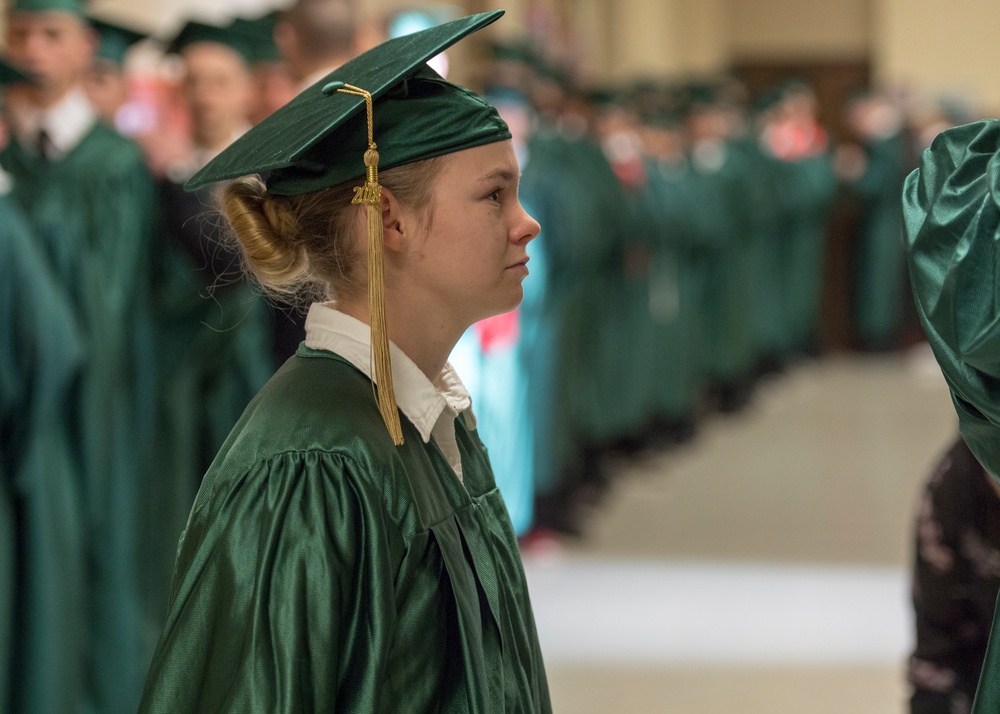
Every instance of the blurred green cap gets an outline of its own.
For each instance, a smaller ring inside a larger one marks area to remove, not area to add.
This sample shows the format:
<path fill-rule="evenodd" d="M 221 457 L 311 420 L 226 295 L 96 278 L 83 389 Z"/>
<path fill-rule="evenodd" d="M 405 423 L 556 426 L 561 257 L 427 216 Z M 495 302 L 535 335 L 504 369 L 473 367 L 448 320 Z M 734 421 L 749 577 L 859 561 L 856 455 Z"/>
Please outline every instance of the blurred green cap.
<path fill-rule="evenodd" d="M 110 61 L 118 65 L 123 64 L 125 54 L 132 45 L 148 37 L 148 34 L 99 19 L 92 17 L 88 20 L 99 36 L 98 58 Z"/>
<path fill-rule="evenodd" d="M 213 25 L 189 20 L 169 44 L 166 50 L 167 54 L 179 54 L 192 45 L 204 42 L 217 43 L 228 47 L 235 51 L 249 64 L 253 62 L 254 52 L 254 37 L 231 25 L 227 27 Z"/>
<path fill-rule="evenodd" d="M 252 41 L 250 47 L 250 64 L 258 64 L 278 62 L 282 59 L 274 39 L 274 30 L 280 17 L 280 12 L 275 11 L 264 16 L 256 18 L 235 18 L 227 28 L 241 36 L 249 37 Z"/>
<path fill-rule="evenodd" d="M 12 12 L 64 12 L 76 15 L 81 17 L 85 16 L 85 9 L 83 0 L 12 0 L 10 4 L 10 8 Z"/>

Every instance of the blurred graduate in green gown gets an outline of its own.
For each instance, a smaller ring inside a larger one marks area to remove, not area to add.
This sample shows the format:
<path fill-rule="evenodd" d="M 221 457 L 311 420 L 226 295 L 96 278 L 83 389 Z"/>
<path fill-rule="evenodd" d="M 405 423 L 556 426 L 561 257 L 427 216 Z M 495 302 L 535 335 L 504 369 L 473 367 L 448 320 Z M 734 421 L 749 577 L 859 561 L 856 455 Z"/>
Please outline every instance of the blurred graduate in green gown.
<path fill-rule="evenodd" d="M 761 143 L 777 163 L 779 174 L 780 223 L 777 227 L 780 234 L 781 255 L 780 268 L 775 275 L 776 283 L 782 287 L 787 329 L 786 351 L 791 354 L 814 354 L 819 348 L 819 324 L 825 260 L 827 217 L 837 187 L 828 133 L 819 123 L 816 97 L 807 85 L 795 82 L 781 88 L 774 115 L 762 134 Z"/>
<path fill-rule="evenodd" d="M 145 33 L 100 18 L 90 17 L 88 22 L 96 30 L 98 37 L 98 49 L 90 69 L 85 77 L 84 84 L 89 99 L 100 119 L 112 127 L 118 128 L 119 112 L 128 100 L 128 85 L 124 67 L 126 55 L 130 48 L 147 37 Z"/>
<path fill-rule="evenodd" d="M 83 555 L 80 549 L 82 520 L 78 475 L 71 446 L 72 388 L 82 360 L 82 346 L 72 307 L 30 230 L 18 204 L 11 198 L 12 178 L 0 168 L 0 262 L 5 272 L 0 288 L 0 709 L 6 712 L 42 712 L 73 711 L 85 698 L 81 662 L 85 653 L 86 615 L 80 596 L 85 587 Z M 27 81 L 27 77 L 0 59 L 0 86 Z M 0 135 L 7 129 L 0 118 Z"/>
<path fill-rule="evenodd" d="M 657 362 L 660 355 L 652 320 L 651 285 L 654 268 L 662 269 L 662 265 L 653 263 L 657 245 L 650 225 L 653 220 L 647 196 L 649 180 L 634 102 L 628 93 L 603 90 L 592 94 L 596 112 L 596 132 L 606 161 L 619 185 L 599 189 L 618 201 L 617 207 L 610 206 L 603 217 L 605 233 L 614 241 L 614 260 L 605 267 L 609 288 L 604 308 L 608 312 L 602 325 L 595 325 L 594 339 L 601 358 L 593 374 L 605 388 L 603 414 L 609 423 L 595 441 L 598 447 L 611 447 L 631 452 L 641 447 L 651 425 L 654 401 L 651 397 L 650 385 L 660 378 Z M 622 372 L 632 375 L 632 379 L 622 380 L 614 378 Z"/>
<path fill-rule="evenodd" d="M 845 172 L 850 184 L 860 195 L 862 202 L 861 226 L 855 264 L 854 322 L 856 334 L 862 348 L 873 350 L 891 349 L 897 345 L 904 318 L 904 301 L 906 297 L 905 263 L 901 233 L 901 219 L 898 199 L 903 181 L 906 151 L 901 112 L 889 98 L 878 94 L 864 94 L 854 99 L 848 106 L 848 120 L 863 144 L 863 151 Z"/>
<path fill-rule="evenodd" d="M 168 170 L 166 178 L 158 182 L 165 234 L 154 250 L 157 347 L 161 365 L 159 381 L 157 445 L 154 487 L 144 500 L 148 507 L 144 547 L 150 572 L 146 580 L 151 606 L 163 616 L 177 538 L 181 533 L 203 473 L 250 400 L 273 372 L 268 308 L 257 290 L 243 279 L 239 256 L 227 242 L 213 213 L 217 187 L 207 186 L 193 193 L 184 192 L 183 183 L 251 127 L 246 115 L 251 100 L 250 49 L 254 37 L 233 29 L 189 21 L 167 49 L 181 56 L 184 72 L 182 91 L 192 123 L 192 146 Z"/>
<path fill-rule="evenodd" d="M 541 527 L 571 534 L 581 533 L 578 497 L 582 490 L 602 489 L 607 477 L 601 462 L 601 450 L 621 435 L 622 417 L 631 401 L 622 400 L 615 390 L 619 382 L 614 375 L 622 346 L 615 342 L 621 326 L 611 327 L 620 316 L 624 234 L 632 218 L 621 184 L 597 141 L 593 104 L 578 91 L 570 88 L 566 77 L 550 65 L 536 65 L 531 98 L 539 114 L 539 125 L 529 141 L 529 161 L 523 180 L 523 190 L 543 228 L 535 249 L 544 256 L 545 300 L 537 316 L 547 327 L 536 332 L 547 346 L 530 347 L 533 412 L 536 416 L 536 441 L 544 447 L 536 450 L 536 514 Z"/>
<path fill-rule="evenodd" d="M 149 295 L 149 247 L 155 227 L 155 193 L 138 148 L 99 120 L 81 84 L 93 61 L 96 39 L 75 0 L 17 0 L 7 16 L 7 46 L 10 59 L 33 76 L 34 85 L 20 85 L 6 95 L 5 111 L 11 130 L 11 143 L 0 154 L 0 166 L 13 177 L 12 199 L 21 207 L 30 229 L 59 285 L 66 292 L 86 353 L 70 410 L 72 455 L 79 472 L 78 491 L 81 526 L 78 548 L 85 573 L 85 584 L 77 593 L 88 618 L 83 636 L 87 651 L 77 653 L 77 677 L 86 689 L 74 706 L 100 711 L 127 711 L 137 703 L 145 657 L 143 646 L 144 614 L 140 593 L 136 532 L 143 481 L 151 477 L 150 461 L 154 419 L 155 373 Z M 41 587 L 59 589 L 59 581 Z M 51 682 L 53 692 L 63 684 Z"/>
<path fill-rule="evenodd" d="M 918 316 L 951 391 L 963 440 L 996 482 L 1000 484 L 1000 323 L 1000 294 L 997 290 L 1000 225 L 1000 121 L 990 119 L 942 132 L 922 157 L 919 169 L 907 177 L 903 193 L 903 214 L 909 270 Z M 992 714 L 1000 709 L 1000 621 L 994 613 L 993 627 L 973 709 L 974 714 Z"/>
<path fill-rule="evenodd" d="M 702 250 L 702 259 L 699 263 L 703 291 L 700 303 L 705 331 L 701 357 L 705 378 L 723 412 L 741 409 L 750 400 L 752 384 L 750 380 L 755 357 L 753 324 L 750 310 L 754 303 L 754 282 L 746 279 L 747 271 L 755 245 L 751 224 L 752 203 L 744 198 L 748 182 L 754 180 L 746 152 L 741 150 L 734 139 L 731 113 L 716 85 L 699 83 L 688 87 L 687 124 L 691 138 L 691 184 L 699 209 L 696 213 L 696 230 Z"/>
<path fill-rule="evenodd" d="M 692 434 L 699 387 L 696 377 L 698 332 L 697 292 L 690 266 L 694 227 L 689 179 L 690 166 L 686 152 L 687 144 L 681 117 L 674 106 L 650 106 L 643 116 L 642 140 L 646 161 L 647 183 L 645 197 L 652 247 L 649 293 L 650 330 L 652 346 L 649 362 L 651 368 L 647 376 L 656 437 L 680 442 Z"/>

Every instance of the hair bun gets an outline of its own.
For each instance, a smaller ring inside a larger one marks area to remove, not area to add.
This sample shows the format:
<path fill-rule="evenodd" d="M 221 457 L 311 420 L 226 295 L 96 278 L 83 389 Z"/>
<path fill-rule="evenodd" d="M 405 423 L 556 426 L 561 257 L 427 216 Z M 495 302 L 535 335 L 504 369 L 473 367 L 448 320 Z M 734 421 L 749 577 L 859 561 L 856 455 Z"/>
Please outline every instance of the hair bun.
<path fill-rule="evenodd" d="M 299 227 L 295 212 L 289 200 L 282 196 L 269 196 L 263 183 L 258 176 L 239 178 L 227 185 L 223 192 L 221 209 L 229 223 L 241 248 L 246 266 L 264 289 L 284 295 L 295 294 L 303 282 L 308 280 L 309 266 L 306 249 L 299 239 Z"/>

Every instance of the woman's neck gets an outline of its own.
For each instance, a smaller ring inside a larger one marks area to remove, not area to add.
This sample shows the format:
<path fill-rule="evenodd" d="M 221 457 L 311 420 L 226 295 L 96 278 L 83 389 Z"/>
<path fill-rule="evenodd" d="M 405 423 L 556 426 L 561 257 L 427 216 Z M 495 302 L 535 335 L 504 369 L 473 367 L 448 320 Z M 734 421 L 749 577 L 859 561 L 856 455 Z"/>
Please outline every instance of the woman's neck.
<path fill-rule="evenodd" d="M 422 314 L 412 309 L 397 308 L 387 305 L 386 320 L 389 338 L 393 344 L 403 351 L 432 382 L 439 377 L 455 345 L 466 329 L 460 329 L 431 312 Z M 367 298 L 360 300 L 342 300 L 337 303 L 338 310 L 367 324 L 371 324 Z"/>

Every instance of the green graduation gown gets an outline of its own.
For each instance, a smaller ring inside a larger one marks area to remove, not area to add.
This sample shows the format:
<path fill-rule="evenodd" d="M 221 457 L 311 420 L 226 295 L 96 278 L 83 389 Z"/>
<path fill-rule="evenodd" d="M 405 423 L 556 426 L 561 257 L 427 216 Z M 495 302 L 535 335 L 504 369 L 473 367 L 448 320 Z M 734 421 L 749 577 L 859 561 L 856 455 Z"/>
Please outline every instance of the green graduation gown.
<path fill-rule="evenodd" d="M 143 649 L 144 624 L 137 572 L 137 503 L 144 478 L 150 477 L 149 451 L 152 438 L 155 379 L 151 321 L 148 308 L 148 246 L 157 220 L 153 186 L 137 146 L 105 126 L 97 124 L 61 159 L 48 162 L 12 141 L 0 155 L 0 165 L 13 176 L 13 193 L 51 269 L 72 306 L 86 354 L 70 411 L 74 461 L 79 464 L 79 494 L 82 523 L 80 547 L 86 567 L 86 584 L 80 593 L 88 615 L 88 656 L 76 660 L 88 688 L 86 705 L 97 711 L 127 711 L 135 706 L 141 690 L 142 672 L 149 653 Z"/>
<path fill-rule="evenodd" d="M 425 444 L 411 423 L 402 419 L 406 445 L 394 448 L 376 408 L 369 379 L 339 356 L 302 347 L 274 376 L 248 408 L 205 477 L 180 545 L 170 611 L 147 681 L 139 712 L 274 714 L 285 712 L 549 712 L 547 685 L 516 540 L 484 450 L 476 434 L 457 418 L 456 431 L 465 477 L 461 483 L 434 442 Z"/>
<path fill-rule="evenodd" d="M 864 347 L 882 349 L 893 347 L 898 338 L 903 319 L 903 301 L 906 296 L 904 251 L 901 238 L 901 222 L 899 198 L 904 172 L 904 138 L 898 134 L 872 141 L 868 147 L 868 165 L 865 173 L 855 185 L 863 200 L 863 215 L 857 263 L 857 282 L 855 309 L 856 331 Z"/>
<path fill-rule="evenodd" d="M 80 505 L 67 423 L 70 389 L 82 356 L 82 348 L 70 305 L 38 248 L 18 207 L 8 195 L 0 193 L 0 264 L 5 278 L 0 282 L 0 710 L 7 712 L 70 712 L 81 701 L 83 684 L 79 666 L 85 647 L 85 615 L 77 596 L 83 585 L 83 563 L 80 554 Z"/>
<path fill-rule="evenodd" d="M 720 141 L 697 147 L 692 153 L 692 191 L 698 206 L 697 225 L 699 241 L 705 250 L 704 262 L 699 266 L 705 271 L 701 304 L 705 338 L 702 357 L 707 379 L 718 386 L 731 386 L 737 384 L 749 370 L 752 360 L 752 331 L 749 317 L 753 282 L 746 279 L 746 267 L 752 235 L 748 229 L 744 179 L 750 178 L 744 157 L 729 144 Z"/>
<path fill-rule="evenodd" d="M 998 248 L 1000 244 L 1000 120 L 988 120 L 944 131 L 922 157 L 920 168 L 907 178 L 903 194 L 903 210 L 910 275 L 918 314 L 952 394 L 964 441 L 994 479 L 1000 481 L 1000 311 Z M 993 714 L 1000 710 L 1000 620 L 996 615 L 972 713 Z"/>
<path fill-rule="evenodd" d="M 534 270 L 528 280 L 543 280 L 544 299 L 534 302 L 535 337 L 524 349 L 536 438 L 535 484 L 538 494 L 552 494 L 568 486 L 564 478 L 572 470 L 585 444 L 607 437 L 618 414 L 612 390 L 620 381 L 613 379 L 605 353 L 614 351 L 613 339 L 602 334 L 608 321 L 617 314 L 610 274 L 621 265 L 617 236 L 608 231 L 609 217 L 624 210 L 620 185 L 598 146 L 584 136 L 567 135 L 547 126 L 539 129 L 529 142 L 529 155 L 520 186 L 542 228 L 531 249 L 543 255 L 544 271 Z"/>
<path fill-rule="evenodd" d="M 154 270 L 153 289 L 157 352 L 159 365 L 154 475 L 142 500 L 140 546 L 145 557 L 143 563 L 147 605 L 156 622 L 154 643 L 165 613 L 176 542 L 183 528 L 202 477 L 250 400 L 273 373 L 266 304 L 258 291 L 242 279 L 241 259 L 224 245 L 216 226 L 220 216 L 210 213 L 213 200 L 211 186 L 189 194 L 178 182 L 164 181 L 158 185 L 165 235 L 152 249 Z"/>
<path fill-rule="evenodd" d="M 653 349 L 641 381 L 649 391 L 652 416 L 668 422 L 690 418 L 695 406 L 696 384 L 693 374 L 696 359 L 693 349 L 697 316 L 691 304 L 690 281 L 685 258 L 692 240 L 691 209 L 686 181 L 689 167 L 685 159 L 674 162 L 650 160 L 647 165 L 648 183 L 645 196 L 650 224 L 646 229 L 653 245 L 649 301 L 649 333 Z"/>

